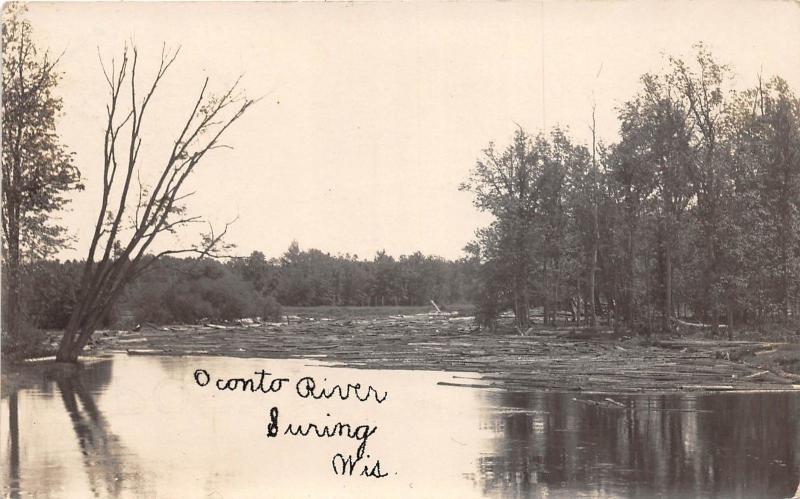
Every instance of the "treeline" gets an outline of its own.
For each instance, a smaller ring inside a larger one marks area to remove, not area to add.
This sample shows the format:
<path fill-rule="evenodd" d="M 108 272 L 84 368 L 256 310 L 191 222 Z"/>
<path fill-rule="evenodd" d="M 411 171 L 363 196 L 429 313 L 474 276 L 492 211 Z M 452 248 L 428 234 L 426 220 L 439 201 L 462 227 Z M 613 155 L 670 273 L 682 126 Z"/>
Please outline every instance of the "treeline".
<path fill-rule="evenodd" d="M 464 260 L 454 262 L 417 252 L 395 258 L 380 250 L 371 260 L 361 260 L 357 256 L 328 254 L 315 249 L 302 251 L 295 241 L 280 258 L 268 259 L 258 250 L 247 257 L 226 260 L 163 257 L 129 285 L 120 302 L 104 320 L 105 327 L 122 321 L 149 322 L 161 324 L 197 322 L 202 319 L 231 320 L 246 317 L 261 317 L 268 320 L 280 320 L 282 306 L 340 306 L 427 305 L 431 299 L 440 305 L 467 303 L 474 292 L 474 265 Z M 33 326 L 44 329 L 64 328 L 74 307 L 83 263 L 75 261 L 39 261 L 24 267 L 23 312 Z"/>
<path fill-rule="evenodd" d="M 471 283 L 470 264 L 464 260 L 455 262 L 417 252 L 410 255 L 403 255 L 396 259 L 381 250 L 370 260 L 360 260 L 357 256 L 345 255 L 333 256 L 315 249 L 301 251 L 297 243 L 293 242 L 281 258 L 267 261 L 262 253 L 256 252 L 247 258 L 230 262 L 230 266 L 260 293 L 274 296 L 283 305 L 310 306 L 326 305 L 339 306 L 375 306 L 426 305 L 431 300 L 441 303 L 463 303 L 469 300 L 474 287 Z"/>
<path fill-rule="evenodd" d="M 474 193 L 476 207 L 495 216 L 493 224 L 480 230 L 467 250 L 481 262 L 479 307 L 484 324 L 490 325 L 501 310 L 514 309 L 518 328 L 528 327 L 530 307 L 543 306 L 547 323 L 555 320 L 558 311 L 564 311 L 574 320 L 596 325 L 598 316 L 609 324 L 630 326 L 642 331 L 671 330 L 677 317 L 688 317 L 716 328 L 724 322 L 730 327 L 798 316 L 800 307 L 800 100 L 786 82 L 777 76 L 743 91 L 730 90 L 732 70 L 716 61 L 701 45 L 692 63 L 671 57 L 666 71 L 642 76 L 639 92 L 618 108 L 619 142 L 612 144 L 579 145 L 563 128 L 533 136 L 519 128 L 510 144 L 502 149 L 490 144 L 461 189 Z"/>

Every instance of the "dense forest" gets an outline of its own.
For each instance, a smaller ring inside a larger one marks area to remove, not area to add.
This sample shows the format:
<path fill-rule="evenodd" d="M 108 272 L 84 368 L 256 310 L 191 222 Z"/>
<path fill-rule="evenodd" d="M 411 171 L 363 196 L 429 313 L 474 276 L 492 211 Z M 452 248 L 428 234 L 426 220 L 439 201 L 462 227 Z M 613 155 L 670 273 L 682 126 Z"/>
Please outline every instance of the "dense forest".
<path fill-rule="evenodd" d="M 461 188 L 474 194 L 475 207 L 495 215 L 492 224 L 480 230 L 467 250 L 480 261 L 480 316 L 489 327 L 500 310 L 513 309 L 519 329 L 528 327 L 530 306 L 543 305 L 546 323 L 554 320 L 559 310 L 569 311 L 572 318 L 597 327 L 599 316 L 607 324 L 648 332 L 672 330 L 680 317 L 689 317 L 713 327 L 727 326 L 730 335 L 735 326 L 796 318 L 800 303 L 800 99 L 779 76 L 766 80 L 759 75 L 752 89 L 734 90 L 732 69 L 718 63 L 701 44 L 692 62 L 669 57 L 666 71 L 642 76 L 639 92 L 618 108 L 619 141 L 610 145 L 597 141 L 592 111 L 592 145 L 579 144 L 564 128 L 533 135 L 520 128 L 509 145 L 501 148 L 491 143 Z"/>
<path fill-rule="evenodd" d="M 434 300 L 440 305 L 467 303 L 474 292 L 475 267 L 465 260 L 454 262 L 418 253 L 395 258 L 380 250 L 371 261 L 348 255 L 333 256 L 316 249 L 302 250 L 294 241 L 281 257 L 269 259 L 262 253 L 257 251 L 245 258 L 230 258 L 225 260 L 164 257 L 129 285 L 123 297 L 105 320 L 106 325 L 122 322 L 191 323 L 201 320 L 231 320 L 246 317 L 260 317 L 267 320 L 280 320 L 281 306 L 379 306 L 425 305 Z M 23 297 L 25 316 L 37 327 L 45 329 L 63 329 L 75 304 L 82 262 L 40 261 L 24 268 L 26 276 Z"/>

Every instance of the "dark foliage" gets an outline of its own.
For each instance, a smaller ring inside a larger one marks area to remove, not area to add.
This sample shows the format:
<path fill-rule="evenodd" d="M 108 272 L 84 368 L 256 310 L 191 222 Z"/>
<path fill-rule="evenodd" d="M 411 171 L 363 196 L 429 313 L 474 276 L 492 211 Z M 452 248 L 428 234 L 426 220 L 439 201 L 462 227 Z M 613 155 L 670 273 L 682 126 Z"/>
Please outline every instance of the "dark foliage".
<path fill-rule="evenodd" d="M 502 310 L 514 310 L 518 327 L 525 327 L 530 307 L 542 307 L 546 324 L 557 320 L 558 312 L 566 312 L 573 321 L 593 325 L 595 310 L 605 324 L 643 332 L 674 331 L 679 318 L 688 319 L 717 332 L 724 323 L 729 337 L 737 326 L 798 321 L 800 311 L 800 100 L 786 82 L 777 76 L 743 92 L 731 89 L 732 69 L 714 61 L 710 53 L 700 44 L 692 61 L 669 58 L 666 72 L 642 75 L 639 91 L 618 109 L 620 140 L 614 145 L 594 144 L 592 148 L 576 144 L 565 129 L 533 136 L 520 129 L 504 149 L 489 144 L 462 188 L 474 194 L 475 207 L 495 216 L 490 225 L 477 231 L 476 240 L 465 249 L 480 261 L 479 319 L 489 328 Z"/>
<path fill-rule="evenodd" d="M 104 325 L 130 326 L 136 323 L 195 323 L 202 320 L 228 321 L 249 317 L 278 322 L 283 318 L 281 305 L 296 306 L 428 305 L 431 299 L 439 305 L 471 302 L 472 285 L 471 264 L 465 261 L 452 262 L 418 253 L 396 259 L 381 252 L 370 262 L 348 256 L 332 256 L 313 249 L 304 252 L 294 243 L 282 257 L 269 260 L 260 252 L 255 252 L 248 257 L 224 262 L 208 259 L 162 257 L 130 285 L 118 304 L 104 321 Z M 26 267 L 26 285 L 24 291 L 24 309 L 33 326 L 45 329 L 60 329 L 65 327 L 76 301 L 75 293 L 79 285 L 81 262 L 45 261 Z"/>

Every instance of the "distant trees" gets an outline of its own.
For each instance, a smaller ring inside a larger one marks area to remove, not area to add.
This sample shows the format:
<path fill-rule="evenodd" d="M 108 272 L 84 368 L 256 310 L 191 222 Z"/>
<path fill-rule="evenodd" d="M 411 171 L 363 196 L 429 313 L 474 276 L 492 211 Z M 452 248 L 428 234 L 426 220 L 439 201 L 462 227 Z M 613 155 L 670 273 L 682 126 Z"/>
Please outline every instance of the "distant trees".
<path fill-rule="evenodd" d="M 21 316 L 20 302 L 22 262 L 44 258 L 66 243 L 65 229 L 53 221 L 52 215 L 69 202 L 64 192 L 81 187 L 79 170 L 74 166 L 72 155 L 60 141 L 56 131 L 56 120 L 62 108 L 61 99 L 53 95 L 60 76 L 56 69 L 58 58 L 53 59 L 48 52 L 41 53 L 32 41 L 30 23 L 22 17 L 24 7 L 11 4 L 5 10 L 2 35 L 3 51 L 2 146 L 2 217 L 4 268 L 3 329 L 11 335 L 19 335 Z"/>
<path fill-rule="evenodd" d="M 471 265 L 465 260 L 454 262 L 416 252 L 410 255 L 402 255 L 397 259 L 380 250 L 371 260 L 363 260 L 351 255 L 331 255 L 315 249 L 301 250 L 298 242 L 292 242 L 289 248 L 280 258 L 265 261 L 262 253 L 256 252 L 247 258 L 233 260 L 228 265 L 246 280 L 253 283 L 262 295 L 275 297 L 280 304 L 292 306 L 380 306 L 427 305 L 431 299 L 444 304 L 469 302 L 474 291 L 471 274 Z"/>
<path fill-rule="evenodd" d="M 253 317 L 276 321 L 282 320 L 282 306 L 366 306 L 370 305 L 429 306 L 432 299 L 440 306 L 471 303 L 476 290 L 474 262 L 467 260 L 450 261 L 417 252 L 395 258 L 381 251 L 373 259 L 365 260 L 349 255 L 331 255 L 315 249 L 301 250 L 297 243 L 293 243 L 283 257 L 267 259 L 263 253 L 256 251 L 244 258 L 231 258 L 224 262 L 209 258 L 164 256 L 156 260 L 148 256 L 149 268 L 132 279 L 115 303 L 99 321 L 100 326 L 131 326 L 136 323 L 195 323 L 201 320 L 222 321 Z M 62 329 L 66 327 L 76 306 L 84 262 L 47 260 L 38 262 L 30 268 L 21 299 L 31 311 L 32 326 L 44 329 Z M 383 278 L 383 285 L 376 285 Z"/>
<path fill-rule="evenodd" d="M 225 231 L 205 235 L 202 244 L 194 248 L 170 249 L 153 254 L 147 252 L 157 237 L 200 220 L 197 216 L 188 215 L 182 202 L 188 197 L 183 188 L 186 180 L 209 151 L 224 147 L 219 141 L 224 132 L 255 102 L 237 95 L 237 83 L 219 96 L 208 95 L 208 78 L 203 83 L 194 103 L 175 137 L 171 148 L 157 175 L 156 184 L 146 187 L 140 182 L 139 154 L 142 143 L 142 126 L 150 108 L 151 100 L 157 88 L 175 60 L 177 53 L 168 54 L 163 51 L 155 77 L 143 88 L 137 86 L 138 53 L 135 47 L 129 52 L 126 48 L 119 63 L 112 61 L 110 73 L 103 67 L 109 93 L 109 99 L 104 137 L 102 194 L 98 214 L 79 286 L 75 307 L 65 328 L 57 356 L 58 361 L 74 362 L 98 325 L 120 298 L 129 283 L 162 256 L 192 252 L 205 257 L 217 248 Z"/>
<path fill-rule="evenodd" d="M 518 327 L 527 322 L 527 307 L 519 307 L 520 290 L 534 290 L 529 305 L 543 306 L 545 323 L 555 320 L 557 310 L 566 310 L 574 320 L 590 323 L 595 307 L 608 323 L 642 331 L 671 330 L 676 316 L 689 316 L 716 329 L 721 322 L 727 322 L 730 335 L 737 323 L 762 323 L 770 318 L 800 315 L 800 236 L 800 101 L 783 79 L 776 78 L 739 93 L 730 90 L 731 69 L 717 62 L 701 44 L 691 62 L 671 57 L 664 73 L 643 75 L 639 91 L 619 108 L 620 137 L 618 143 L 591 148 L 574 144 L 567 131 L 559 130 L 531 139 L 520 129 L 502 155 L 496 155 L 492 144 L 462 188 L 475 194 L 475 206 L 496 216 L 492 224 L 478 231 L 468 250 L 480 260 L 480 309 L 495 315 L 504 309 L 514 310 Z M 596 271 L 596 293 L 591 290 Z"/>

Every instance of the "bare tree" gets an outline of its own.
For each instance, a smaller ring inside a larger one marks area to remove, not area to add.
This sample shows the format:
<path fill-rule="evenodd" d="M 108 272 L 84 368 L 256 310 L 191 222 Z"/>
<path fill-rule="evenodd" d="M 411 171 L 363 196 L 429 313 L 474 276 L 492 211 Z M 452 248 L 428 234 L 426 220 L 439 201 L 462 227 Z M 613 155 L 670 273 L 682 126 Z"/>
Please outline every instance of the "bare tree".
<path fill-rule="evenodd" d="M 204 236 L 201 244 L 190 248 L 165 250 L 154 254 L 148 251 L 155 239 L 164 233 L 173 233 L 180 227 L 199 222 L 201 217 L 187 215 L 182 201 L 193 193 L 184 193 L 184 183 L 208 151 L 227 147 L 219 141 L 223 134 L 256 101 L 237 95 L 238 80 L 221 96 L 208 96 L 208 77 L 203 83 L 198 96 L 174 142 L 154 186 L 147 188 L 140 182 L 139 155 L 142 142 L 142 126 L 154 93 L 176 58 L 179 51 L 170 54 L 162 50 L 160 65 L 150 85 L 145 87 L 143 95 L 139 96 L 136 78 L 138 54 L 134 46 L 130 51 L 126 47 L 119 65 L 113 60 L 109 71 L 103 66 L 110 96 L 104 138 L 103 190 L 100 208 L 80 283 L 77 302 L 64 332 L 57 356 L 58 361 L 74 362 L 99 324 L 122 294 L 125 286 L 162 256 L 189 253 L 212 257 L 219 248 L 228 225 L 218 235 L 212 231 Z M 123 102 L 123 93 L 130 103 L 128 110 Z"/>
<path fill-rule="evenodd" d="M 593 100 L 592 107 L 592 123 L 591 127 L 592 139 L 592 189 L 591 193 L 592 203 L 592 257 L 591 261 L 589 298 L 590 306 L 589 324 L 594 329 L 597 325 L 596 320 L 597 316 L 596 305 L 597 301 L 596 294 L 596 275 L 598 259 L 599 243 L 598 202 L 597 196 L 598 186 L 598 172 L 596 158 L 596 121 L 595 117 L 596 105 Z"/>

